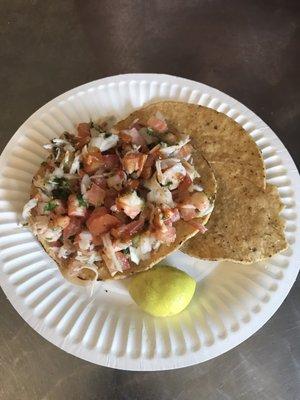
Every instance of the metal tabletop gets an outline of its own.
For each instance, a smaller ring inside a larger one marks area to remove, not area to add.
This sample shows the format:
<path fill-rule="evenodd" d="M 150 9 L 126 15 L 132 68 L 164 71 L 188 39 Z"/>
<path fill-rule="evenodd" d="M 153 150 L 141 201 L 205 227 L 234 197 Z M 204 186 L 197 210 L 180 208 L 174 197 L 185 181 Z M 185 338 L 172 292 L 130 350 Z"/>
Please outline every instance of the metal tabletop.
<path fill-rule="evenodd" d="M 0 75 L 1 89 L 0 148 L 2 149 L 18 127 L 32 112 L 57 95 L 80 84 L 102 77 L 127 72 L 155 72 L 166 73 L 193 79 L 215 87 L 236 98 L 258 114 L 277 133 L 299 166 L 300 156 L 299 128 L 300 124 L 299 39 L 300 1 L 276 0 L 272 1 L 248 0 L 160 0 L 119 0 L 2 0 L 0 18 Z M 162 372 L 132 372 L 120 371 L 94 365 L 71 356 L 49 343 L 30 328 L 10 305 L 4 294 L 0 292 L 0 400 L 90 400 L 95 399 L 192 400 L 196 399 L 219 400 L 237 399 L 248 400 L 293 400 L 300 399 L 300 301 L 298 280 L 280 309 L 262 329 L 241 345 L 220 357 L 199 365 L 178 370 Z"/>

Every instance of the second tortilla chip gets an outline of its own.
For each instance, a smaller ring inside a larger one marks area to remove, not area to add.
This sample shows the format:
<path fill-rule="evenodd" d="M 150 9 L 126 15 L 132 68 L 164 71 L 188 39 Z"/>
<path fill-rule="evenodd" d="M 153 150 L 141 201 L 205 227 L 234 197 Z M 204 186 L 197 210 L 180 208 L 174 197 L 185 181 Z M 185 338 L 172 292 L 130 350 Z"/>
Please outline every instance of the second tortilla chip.
<path fill-rule="evenodd" d="M 269 257 L 287 248 L 287 243 L 284 234 L 284 223 L 279 214 L 283 207 L 276 187 L 268 184 L 265 191 L 252 184 L 249 180 L 241 177 L 232 164 L 230 169 L 224 162 L 213 162 L 212 165 L 218 182 L 218 191 L 214 211 L 207 226 L 208 230 L 204 235 L 198 234 L 183 246 L 182 251 L 188 254 L 202 259 L 215 260 L 227 260 L 244 263 L 253 263 Z"/>

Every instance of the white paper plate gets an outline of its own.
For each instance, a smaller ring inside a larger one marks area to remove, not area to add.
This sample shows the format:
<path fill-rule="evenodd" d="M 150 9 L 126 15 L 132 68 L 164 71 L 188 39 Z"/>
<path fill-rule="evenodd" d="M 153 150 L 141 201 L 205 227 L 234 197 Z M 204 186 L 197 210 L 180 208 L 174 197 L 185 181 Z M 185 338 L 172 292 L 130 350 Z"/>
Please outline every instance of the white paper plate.
<path fill-rule="evenodd" d="M 7 146 L 0 159 L 0 274 L 2 288 L 15 308 L 30 326 L 55 345 L 72 354 L 100 365 L 129 370 L 160 370 L 177 368 L 199 363 L 222 354 L 245 340 L 262 326 L 280 306 L 295 281 L 299 268 L 300 255 L 299 222 L 297 212 L 299 205 L 299 176 L 293 161 L 284 146 L 268 126 L 252 112 L 240 103 L 219 91 L 202 84 L 184 79 L 165 75 L 147 74 L 132 74 L 105 78 L 76 88 L 54 99 L 35 113 L 20 127 Z M 95 295 L 91 300 L 85 288 L 73 286 L 63 279 L 56 266 L 29 232 L 17 225 L 19 213 L 27 199 L 32 176 L 47 154 L 41 146 L 65 130 L 73 132 L 77 123 L 113 114 L 120 118 L 125 116 L 134 109 L 160 99 L 172 99 L 204 105 L 222 112 L 236 120 L 253 138 L 262 151 L 266 166 L 268 182 L 277 185 L 282 199 L 286 207 L 282 214 L 286 221 L 286 234 L 290 247 L 285 253 L 276 256 L 268 261 L 248 266 L 229 263 L 201 262 L 178 252 L 167 259 L 173 265 L 184 269 L 198 280 L 197 292 L 190 306 L 178 316 L 166 319 L 156 319 L 146 315 L 137 308 L 129 296 L 126 287 L 126 282 L 99 283 Z"/>

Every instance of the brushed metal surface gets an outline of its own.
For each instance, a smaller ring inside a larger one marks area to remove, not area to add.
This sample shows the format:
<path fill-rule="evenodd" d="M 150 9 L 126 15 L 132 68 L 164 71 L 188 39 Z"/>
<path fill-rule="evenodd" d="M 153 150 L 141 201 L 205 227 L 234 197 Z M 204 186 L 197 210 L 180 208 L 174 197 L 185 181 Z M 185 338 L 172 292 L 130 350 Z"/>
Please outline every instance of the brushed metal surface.
<path fill-rule="evenodd" d="M 300 142 L 298 137 L 299 125 L 299 31 L 300 9 L 298 1 L 280 1 L 275 2 L 222 0 L 202 1 L 118 1 L 114 0 L 42 1 L 2 0 L 0 20 L 1 41 L 0 52 L 1 111 L 0 128 L 0 149 L 2 150 L 19 125 L 36 109 L 55 96 L 79 84 L 108 75 L 129 72 L 163 72 L 194 79 L 218 88 L 238 99 L 254 111 L 272 127 L 286 146 L 299 166 Z M 192 399 L 225 400 L 232 399 L 253 400 L 296 400 L 300 396 L 300 302 L 299 278 L 286 300 L 272 319 L 255 335 L 232 351 L 206 363 L 174 371 L 144 373 L 119 371 L 97 366 L 68 355 L 43 339 L 29 327 L 15 311 L 1 292 L 0 297 L 0 400 L 115 399 L 165 399 L 187 400 Z"/>

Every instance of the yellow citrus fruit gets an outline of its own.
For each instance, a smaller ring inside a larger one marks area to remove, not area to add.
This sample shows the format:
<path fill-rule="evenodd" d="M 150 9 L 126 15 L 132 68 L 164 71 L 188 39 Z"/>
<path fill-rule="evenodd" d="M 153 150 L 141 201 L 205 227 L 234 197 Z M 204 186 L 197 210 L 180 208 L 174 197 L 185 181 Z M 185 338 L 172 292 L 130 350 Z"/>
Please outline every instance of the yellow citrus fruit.
<path fill-rule="evenodd" d="M 129 286 L 129 291 L 133 299 L 142 310 L 154 316 L 161 317 L 171 316 L 179 313 L 187 307 L 191 300 L 195 291 L 196 285 L 196 281 L 186 273 L 173 267 L 167 266 L 157 266 L 149 270 L 135 275 L 132 279 Z"/>

